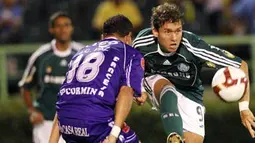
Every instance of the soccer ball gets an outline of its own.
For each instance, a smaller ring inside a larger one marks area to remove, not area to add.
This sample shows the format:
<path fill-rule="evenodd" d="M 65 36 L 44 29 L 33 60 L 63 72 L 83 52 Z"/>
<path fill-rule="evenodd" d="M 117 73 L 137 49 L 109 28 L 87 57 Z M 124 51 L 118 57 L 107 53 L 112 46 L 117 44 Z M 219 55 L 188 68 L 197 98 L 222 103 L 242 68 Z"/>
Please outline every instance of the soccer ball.
<path fill-rule="evenodd" d="M 211 86 L 212 86 L 213 90 L 223 101 L 228 102 L 234 102 L 240 100 L 245 92 L 247 84 L 247 78 L 244 72 L 240 69 L 232 67 L 224 67 L 226 68 L 222 68 L 217 71 L 213 78 Z"/>

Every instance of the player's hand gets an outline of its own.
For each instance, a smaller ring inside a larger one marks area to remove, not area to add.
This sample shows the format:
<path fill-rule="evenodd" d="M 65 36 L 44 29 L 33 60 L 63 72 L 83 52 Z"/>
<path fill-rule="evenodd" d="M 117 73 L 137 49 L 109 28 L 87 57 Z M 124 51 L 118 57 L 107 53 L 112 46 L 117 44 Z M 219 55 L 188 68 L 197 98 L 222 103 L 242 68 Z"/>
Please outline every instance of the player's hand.
<path fill-rule="evenodd" d="M 42 123 L 44 120 L 43 114 L 41 112 L 34 110 L 32 112 L 31 110 L 30 117 L 29 118 L 31 123 L 34 125 Z"/>
<path fill-rule="evenodd" d="M 251 138 L 255 138 L 255 130 L 254 132 L 255 126 L 255 118 L 253 114 L 250 110 L 250 109 L 248 110 L 244 110 L 240 112 L 241 120 L 242 120 L 242 124 L 247 128 L 250 133 L 250 135 L 253 137 Z"/>
<path fill-rule="evenodd" d="M 148 93 L 144 92 L 140 95 L 142 96 L 140 97 L 135 98 L 135 100 L 138 105 L 142 105 L 146 102 L 147 98 L 147 94 Z"/>
<path fill-rule="evenodd" d="M 101 143 L 116 143 L 117 142 L 117 138 L 111 135 L 110 135 Z"/>

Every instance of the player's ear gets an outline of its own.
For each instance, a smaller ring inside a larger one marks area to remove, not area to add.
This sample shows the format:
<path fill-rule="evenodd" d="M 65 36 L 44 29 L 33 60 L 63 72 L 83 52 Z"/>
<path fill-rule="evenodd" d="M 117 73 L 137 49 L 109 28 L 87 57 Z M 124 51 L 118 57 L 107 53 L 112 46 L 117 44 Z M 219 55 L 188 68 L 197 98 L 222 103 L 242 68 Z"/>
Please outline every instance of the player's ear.
<path fill-rule="evenodd" d="M 74 28 L 72 24 L 71 26 L 71 34 L 73 34 L 74 30 Z"/>
<path fill-rule="evenodd" d="M 152 28 L 152 32 L 155 37 L 158 37 L 158 30 L 153 27 Z"/>
<path fill-rule="evenodd" d="M 104 38 L 104 34 L 101 34 L 101 40 L 105 39 Z"/>
<path fill-rule="evenodd" d="M 48 30 L 48 31 L 52 36 L 54 33 L 53 28 L 51 26 Z"/>
<path fill-rule="evenodd" d="M 124 37 L 124 40 L 126 44 L 131 45 L 132 43 L 132 33 L 130 32 L 129 34 Z"/>

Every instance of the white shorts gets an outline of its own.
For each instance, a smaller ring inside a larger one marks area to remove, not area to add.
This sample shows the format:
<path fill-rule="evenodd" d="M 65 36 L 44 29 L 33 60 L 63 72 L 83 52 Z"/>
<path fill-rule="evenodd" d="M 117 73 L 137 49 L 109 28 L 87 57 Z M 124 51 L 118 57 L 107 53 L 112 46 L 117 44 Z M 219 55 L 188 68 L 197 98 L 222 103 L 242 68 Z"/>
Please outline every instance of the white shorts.
<path fill-rule="evenodd" d="M 186 97 L 182 94 L 176 90 L 174 88 L 173 92 L 177 95 L 178 101 L 178 109 L 180 114 L 182 118 L 183 124 L 183 131 L 186 132 L 191 132 L 199 135 L 204 137 L 205 133 L 204 121 L 205 107 L 193 101 Z M 159 109 L 159 104 L 154 94 L 154 86 L 157 81 L 161 79 L 163 79 L 167 80 L 166 78 L 160 75 L 156 74 L 145 78 L 145 90 L 146 88 L 148 89 L 149 88 L 152 92 L 149 93 L 149 98 L 154 109 Z"/>
<path fill-rule="evenodd" d="M 44 121 L 40 124 L 34 126 L 33 129 L 33 143 L 48 143 L 49 141 L 50 136 L 52 127 L 53 125 L 53 121 L 45 120 L 47 121 Z M 65 142 L 62 137 L 60 137 L 59 142 L 60 143 L 65 143 Z"/>

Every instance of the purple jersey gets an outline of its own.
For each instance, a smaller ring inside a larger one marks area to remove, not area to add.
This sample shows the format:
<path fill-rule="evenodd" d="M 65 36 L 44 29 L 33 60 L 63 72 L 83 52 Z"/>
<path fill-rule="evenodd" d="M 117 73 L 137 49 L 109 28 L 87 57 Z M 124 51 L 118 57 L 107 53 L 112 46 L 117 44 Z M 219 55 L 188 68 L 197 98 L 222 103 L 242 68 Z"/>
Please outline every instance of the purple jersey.
<path fill-rule="evenodd" d="M 113 38 L 109 38 L 85 47 L 74 56 L 69 64 L 69 69 L 66 75 L 66 79 L 62 85 L 58 94 L 58 100 L 56 106 L 59 119 L 63 118 L 78 119 L 88 121 L 96 121 L 103 122 L 108 120 L 114 116 L 114 110 L 117 97 L 121 86 L 128 86 L 134 89 L 135 95 L 133 96 L 141 96 L 142 81 L 144 73 L 143 64 L 143 57 L 137 50 L 128 45 L 127 45 L 120 41 Z"/>

